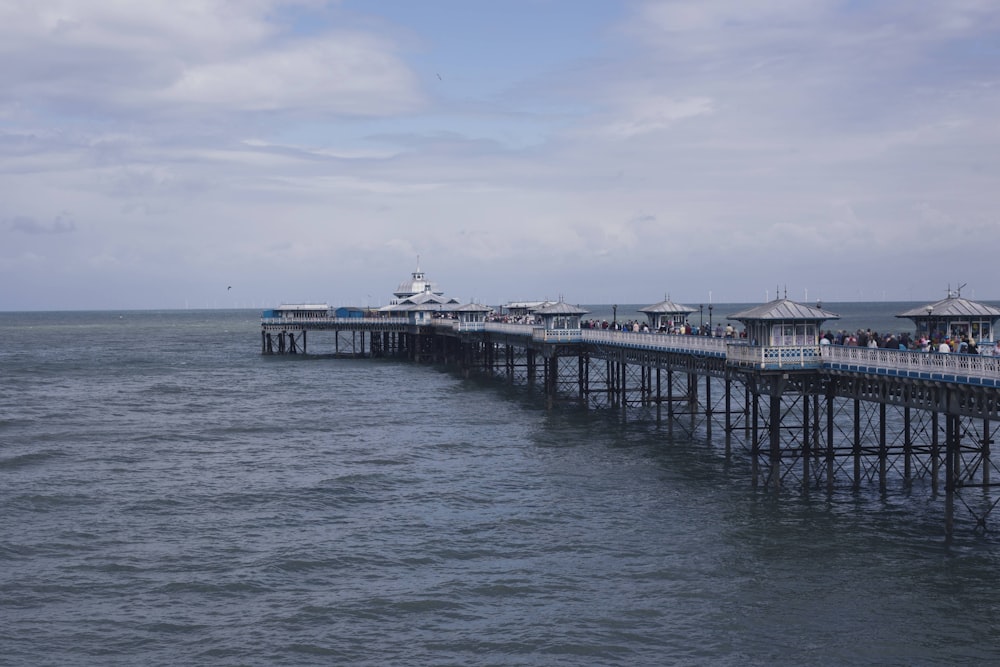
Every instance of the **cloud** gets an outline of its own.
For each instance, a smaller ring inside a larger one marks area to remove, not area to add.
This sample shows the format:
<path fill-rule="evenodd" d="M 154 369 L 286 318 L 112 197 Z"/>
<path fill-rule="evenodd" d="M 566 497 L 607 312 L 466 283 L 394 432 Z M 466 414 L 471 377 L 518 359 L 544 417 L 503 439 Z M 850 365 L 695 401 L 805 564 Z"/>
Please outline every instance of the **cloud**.
<path fill-rule="evenodd" d="M 5 222 L 5 226 L 12 231 L 24 234 L 33 235 L 65 234 L 73 233 L 77 231 L 76 225 L 74 221 L 64 216 L 60 216 L 53 220 L 47 223 L 40 222 L 29 217 L 19 216 Z"/>
<path fill-rule="evenodd" d="M 669 128 L 679 121 L 713 113 L 713 103 L 711 99 L 703 97 L 696 97 L 683 99 L 666 97 L 661 94 L 629 99 L 627 106 L 623 106 L 616 111 L 616 120 L 608 126 L 608 130 L 612 135 L 627 138 Z"/>
<path fill-rule="evenodd" d="M 327 114 L 385 115 L 413 110 L 424 103 L 413 75 L 390 40 L 360 30 L 329 28 L 304 38 L 275 17 L 290 6 L 304 4 L 275 1 L 178 0 L 170 3 L 126 3 L 101 0 L 86 2 L 43 0 L 36 2 L 16 2 L 0 9 L 0 37 L 7 66 L 0 66 L 0 100 L 23 109 L 37 107 L 61 111 L 133 114 L 141 111 L 154 117 L 196 113 L 291 112 L 316 116 Z"/>
<path fill-rule="evenodd" d="M 372 283 L 360 292 L 389 291 L 409 274 L 417 253 L 432 279 L 483 295 L 505 292 L 524 298 L 563 291 L 571 301 L 620 300 L 639 290 L 658 299 L 666 286 L 680 302 L 711 278 L 716 299 L 756 298 L 784 274 L 831 276 L 830 289 L 854 295 L 873 273 L 902 276 L 933 260 L 940 273 L 978 272 L 962 279 L 987 284 L 994 263 L 987 239 L 996 227 L 995 175 L 1000 169 L 1000 81 L 994 44 L 1000 31 L 1000 10 L 985 0 L 901 3 L 780 0 L 609 2 L 596 14 L 591 2 L 540 25 L 535 3 L 516 0 L 490 18 L 519 40 L 494 40 L 480 11 L 417 12 L 407 3 L 342 3 L 317 0 L 174 0 L 168 3 L 132 3 L 115 0 L 21 0 L 0 6 L 0 266 L 0 282 L 30 282 L 41 303 L 55 303 L 68 274 L 89 286 L 93 271 L 126 302 L 131 285 L 142 282 L 148 290 L 134 301 L 146 307 L 155 290 L 178 292 L 222 271 L 262 298 L 295 298 L 304 285 L 322 301 L 321 287 Z M 1 273 L 15 264 L 26 273 Z"/>

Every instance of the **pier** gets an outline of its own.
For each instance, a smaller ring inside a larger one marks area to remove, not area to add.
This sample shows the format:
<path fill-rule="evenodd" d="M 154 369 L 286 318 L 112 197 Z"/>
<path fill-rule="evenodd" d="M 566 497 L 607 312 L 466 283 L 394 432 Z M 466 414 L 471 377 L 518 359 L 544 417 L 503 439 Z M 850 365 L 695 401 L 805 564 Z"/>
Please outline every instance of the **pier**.
<path fill-rule="evenodd" d="M 561 302 L 538 307 L 531 324 L 488 321 L 489 308 L 476 304 L 452 305 L 446 318 L 440 304 L 377 316 L 339 317 L 332 312 L 266 312 L 261 324 L 262 354 L 307 354 L 307 334 L 324 333 L 326 350 L 339 356 L 391 357 L 451 367 L 466 375 L 479 373 L 537 389 L 548 408 L 567 403 L 582 409 L 612 411 L 623 420 L 653 420 L 682 437 L 700 434 L 721 443 L 728 457 L 738 448 L 749 456 L 751 484 L 773 492 L 792 487 L 806 493 L 877 486 L 880 495 L 921 485 L 935 498 L 943 496 L 946 539 L 951 540 L 956 519 L 970 519 L 975 531 L 987 531 L 989 517 L 1000 499 L 992 489 L 1000 480 L 992 448 L 1000 428 L 1000 357 L 833 345 L 821 341 L 819 323 L 835 314 L 781 299 L 730 317 L 746 324 L 745 338 L 657 333 L 661 312 L 649 312 L 651 333 L 586 328 L 580 324 L 584 310 Z M 992 311 L 976 330 L 992 333 Z"/>

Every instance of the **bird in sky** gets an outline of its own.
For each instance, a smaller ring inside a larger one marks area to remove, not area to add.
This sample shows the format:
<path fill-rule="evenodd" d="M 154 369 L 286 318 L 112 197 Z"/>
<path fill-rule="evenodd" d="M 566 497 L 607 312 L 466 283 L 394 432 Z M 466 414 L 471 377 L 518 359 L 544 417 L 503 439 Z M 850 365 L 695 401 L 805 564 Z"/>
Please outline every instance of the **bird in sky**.
<path fill-rule="evenodd" d="M 232 289 L 232 286 L 228 286 L 227 289 L 227 291 Z"/>

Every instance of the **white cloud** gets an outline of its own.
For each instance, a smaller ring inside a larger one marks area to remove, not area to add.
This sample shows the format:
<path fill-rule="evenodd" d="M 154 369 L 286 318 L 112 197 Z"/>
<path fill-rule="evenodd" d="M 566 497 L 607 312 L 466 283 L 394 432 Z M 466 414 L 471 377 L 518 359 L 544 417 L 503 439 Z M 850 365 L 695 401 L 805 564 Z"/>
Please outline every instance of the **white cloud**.
<path fill-rule="evenodd" d="M 87 2 L 43 0 L 13 3 L 0 11 L 0 40 L 7 65 L 0 67 L 1 98 L 22 107 L 34 105 L 86 113 L 88 107 L 116 113 L 204 113 L 209 110 L 232 114 L 249 111 L 293 111 L 304 115 L 341 114 L 383 115 L 413 110 L 424 102 L 411 73 L 391 42 L 373 34 L 332 28 L 305 39 L 272 18 L 289 2 L 270 1 L 181 0 L 168 3 L 145 3 L 98 0 Z"/>
<path fill-rule="evenodd" d="M 564 292 L 571 301 L 619 300 L 639 291 L 657 298 L 666 287 L 681 302 L 710 275 L 717 300 L 755 299 L 785 273 L 837 275 L 824 299 L 856 294 L 871 278 L 844 269 L 863 263 L 901 276 L 940 249 L 934 265 L 953 279 L 957 266 L 985 285 L 995 264 L 986 238 L 997 229 L 994 177 L 1000 170 L 1000 68 L 991 46 L 1000 30 L 1000 10 L 984 0 L 946 3 L 724 1 L 621 3 L 624 20 L 606 33 L 518 44 L 518 56 L 488 51 L 476 28 L 449 15 L 394 14 L 395 4 L 358 5 L 360 14 L 326 2 L 179 0 L 168 3 L 38 0 L 0 3 L 0 224 L 0 282 L 25 281 L 40 300 L 56 298 L 69 273 L 126 295 L 132 284 L 193 285 L 223 270 L 264 297 L 297 298 L 304 285 L 373 281 L 362 293 L 392 290 L 421 253 L 425 270 L 450 290 L 527 298 Z M 449 58 L 463 62 L 439 80 L 437 63 Z M 508 13 L 514 23 L 526 9 L 516 2 Z M 548 70 L 528 50 L 544 52 Z"/>
<path fill-rule="evenodd" d="M 682 120 L 712 113 L 713 104 L 711 99 L 700 97 L 683 99 L 671 98 L 661 95 L 652 95 L 628 100 L 616 114 L 617 119 L 607 128 L 612 135 L 628 138 L 668 128 Z"/>

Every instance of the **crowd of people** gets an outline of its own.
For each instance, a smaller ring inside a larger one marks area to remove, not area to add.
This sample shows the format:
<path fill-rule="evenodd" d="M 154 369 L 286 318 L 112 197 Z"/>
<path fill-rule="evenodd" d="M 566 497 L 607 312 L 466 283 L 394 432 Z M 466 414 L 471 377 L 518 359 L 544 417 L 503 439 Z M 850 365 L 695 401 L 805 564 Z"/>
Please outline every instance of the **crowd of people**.
<path fill-rule="evenodd" d="M 868 329 L 851 333 L 844 331 L 834 332 L 828 331 L 821 337 L 820 343 L 825 344 L 906 350 L 939 353 L 973 354 L 987 356 L 1000 356 L 1000 341 L 981 346 L 973 337 L 966 335 L 949 337 L 940 332 L 932 338 L 927 335 L 911 336 L 907 333 L 881 335 Z"/>
<path fill-rule="evenodd" d="M 949 337 L 940 332 L 931 337 L 926 335 L 912 336 L 908 333 L 896 334 L 881 334 L 870 329 L 860 329 L 854 332 L 843 330 L 835 332 L 827 331 L 820 338 L 820 345 L 834 345 L 892 349 L 938 353 L 972 354 L 1000 357 L 1000 340 L 981 346 L 973 337 L 966 335 Z M 692 326 L 688 321 L 669 326 L 660 327 L 656 332 L 677 335 L 699 335 L 723 338 L 746 338 L 746 330 L 738 331 L 730 323 L 710 325 Z M 648 323 L 636 320 L 616 321 L 589 319 L 580 321 L 581 328 L 643 333 L 651 333 Z M 518 316 L 490 315 L 487 320 L 517 324 L 537 324 L 536 319 L 530 315 Z"/>
<path fill-rule="evenodd" d="M 661 327 L 656 332 L 677 335 L 699 335 L 717 337 L 734 338 L 745 337 L 745 333 L 737 332 L 731 324 L 723 325 L 717 324 L 713 327 L 706 325 L 694 326 L 687 322 Z M 581 321 L 581 328 L 588 329 L 595 329 L 614 330 L 639 333 L 649 333 L 651 330 L 648 323 L 635 320 L 628 320 L 622 322 L 592 319 Z"/>

